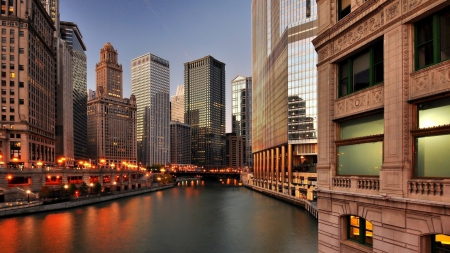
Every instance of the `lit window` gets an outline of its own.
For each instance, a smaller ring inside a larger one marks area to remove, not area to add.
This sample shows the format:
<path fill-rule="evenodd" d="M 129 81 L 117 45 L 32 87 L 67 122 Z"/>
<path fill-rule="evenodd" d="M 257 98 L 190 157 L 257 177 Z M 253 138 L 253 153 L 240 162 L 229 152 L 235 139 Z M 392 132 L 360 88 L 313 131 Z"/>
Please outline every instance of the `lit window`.
<path fill-rule="evenodd" d="M 418 122 L 417 129 L 412 131 L 412 133 L 415 138 L 415 159 L 414 164 L 416 177 L 450 177 L 450 159 L 448 155 L 448 150 L 450 150 L 450 130 L 447 129 L 450 124 L 450 98 L 443 98 L 423 103 L 417 105 L 418 114 Z"/>
<path fill-rule="evenodd" d="M 15 78 L 15 73 L 13 72 L 10 73 L 10 78 Z"/>
<path fill-rule="evenodd" d="M 348 219 L 348 239 L 365 245 L 372 246 L 373 244 L 373 227 L 372 223 L 364 219 L 357 216 L 349 216 Z"/>
<path fill-rule="evenodd" d="M 340 129 L 340 140 L 336 141 L 338 162 L 337 175 L 378 176 L 381 168 L 383 152 L 384 124 L 383 113 L 380 113 L 344 121 L 339 123 Z"/>
<path fill-rule="evenodd" d="M 431 235 L 431 252 L 444 253 L 449 253 L 450 251 L 450 236 L 442 234 Z"/>
<path fill-rule="evenodd" d="M 415 66 L 416 70 L 450 59 L 450 6 L 441 11 L 431 15 L 415 23 Z"/>

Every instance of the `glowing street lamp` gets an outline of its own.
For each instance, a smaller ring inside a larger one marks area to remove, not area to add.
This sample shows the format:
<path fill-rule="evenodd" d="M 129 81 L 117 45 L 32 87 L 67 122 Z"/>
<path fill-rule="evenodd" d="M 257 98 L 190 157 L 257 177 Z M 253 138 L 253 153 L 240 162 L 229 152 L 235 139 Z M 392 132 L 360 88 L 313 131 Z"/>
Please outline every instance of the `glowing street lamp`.
<path fill-rule="evenodd" d="M 65 192 L 65 196 L 67 196 L 68 185 L 66 185 L 68 184 L 64 185 Z"/>
<path fill-rule="evenodd" d="M 28 204 L 30 204 L 30 197 L 29 196 L 31 192 L 32 191 L 28 190 L 26 192 L 28 196 Z"/>

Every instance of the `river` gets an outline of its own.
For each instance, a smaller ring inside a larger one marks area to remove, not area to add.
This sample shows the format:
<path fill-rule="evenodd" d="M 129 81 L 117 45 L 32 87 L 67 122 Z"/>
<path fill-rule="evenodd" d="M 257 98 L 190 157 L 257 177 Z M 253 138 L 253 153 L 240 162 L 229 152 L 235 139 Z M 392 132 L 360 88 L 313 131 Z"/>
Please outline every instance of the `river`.
<path fill-rule="evenodd" d="M 97 204 L 47 213 L 39 213 L 16 217 L 0 218 L 0 252 L 157 252 L 181 252 L 185 253 L 196 252 L 228 252 L 232 253 L 239 252 L 277 252 L 296 252 L 317 253 L 318 229 L 317 221 L 303 209 L 237 185 L 235 180 L 198 180 L 183 183 L 173 188 Z"/>

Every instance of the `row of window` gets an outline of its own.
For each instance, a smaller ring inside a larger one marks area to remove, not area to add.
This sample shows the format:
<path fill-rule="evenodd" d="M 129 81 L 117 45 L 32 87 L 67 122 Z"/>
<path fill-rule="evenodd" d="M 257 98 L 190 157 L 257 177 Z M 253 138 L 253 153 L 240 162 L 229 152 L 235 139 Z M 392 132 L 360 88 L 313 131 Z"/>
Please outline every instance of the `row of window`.
<path fill-rule="evenodd" d="M 364 50 L 338 63 L 338 96 L 342 97 L 375 85 L 382 84 L 384 80 L 384 60 L 383 37 L 373 42 Z M 450 7 L 446 8 L 427 17 L 415 23 L 414 27 L 415 31 L 414 42 L 415 56 L 415 71 L 450 59 Z M 340 0 L 339 3 L 341 14 L 345 16 L 346 10 L 350 8 L 350 0 Z"/>
<path fill-rule="evenodd" d="M 414 138 L 414 175 L 418 177 L 437 178 L 450 177 L 450 159 L 446 153 L 450 148 L 450 129 L 447 127 L 450 123 L 450 99 L 447 97 L 420 103 L 415 105 L 417 114 L 417 126 L 411 131 Z M 345 121 L 339 123 L 340 129 L 340 139 L 336 141 L 338 166 L 337 171 L 338 175 L 349 175 L 378 176 L 383 162 L 383 151 L 384 125 L 383 112 Z"/>
<path fill-rule="evenodd" d="M 373 246 L 373 226 L 371 222 L 360 217 L 351 215 L 346 217 L 345 216 L 345 221 L 347 229 L 347 239 L 351 241 L 371 247 Z M 426 252 L 445 253 L 450 253 L 450 236 L 443 234 L 434 234 L 426 237 L 426 244 L 425 248 Z"/>

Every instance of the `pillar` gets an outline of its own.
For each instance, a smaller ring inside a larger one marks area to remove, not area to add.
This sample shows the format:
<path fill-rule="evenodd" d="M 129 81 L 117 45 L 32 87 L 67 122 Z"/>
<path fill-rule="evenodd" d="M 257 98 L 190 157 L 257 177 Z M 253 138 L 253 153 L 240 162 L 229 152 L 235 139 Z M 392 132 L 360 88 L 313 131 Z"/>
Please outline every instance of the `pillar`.
<path fill-rule="evenodd" d="M 281 185 L 282 189 L 282 193 L 284 193 L 285 174 L 286 171 L 285 170 L 286 163 L 285 159 L 286 153 L 286 148 L 287 147 L 283 146 L 281 148 L 281 181 L 282 181 Z"/>
<path fill-rule="evenodd" d="M 288 144 L 288 165 L 287 163 L 288 171 L 288 195 L 291 195 L 291 191 L 292 177 L 292 144 Z"/>

